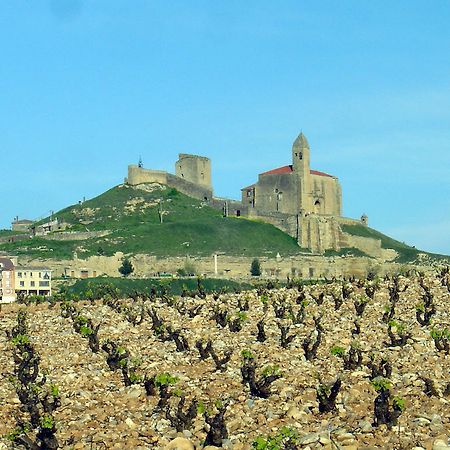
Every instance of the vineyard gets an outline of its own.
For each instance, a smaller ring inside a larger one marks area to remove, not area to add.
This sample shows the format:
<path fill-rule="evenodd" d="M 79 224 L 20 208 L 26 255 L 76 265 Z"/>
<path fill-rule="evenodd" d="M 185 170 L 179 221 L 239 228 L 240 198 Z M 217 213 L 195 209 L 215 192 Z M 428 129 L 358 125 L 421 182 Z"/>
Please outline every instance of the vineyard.
<path fill-rule="evenodd" d="M 199 281 L 198 288 L 176 297 L 163 291 L 137 292 L 122 300 L 113 287 L 103 285 L 91 301 L 57 301 L 23 305 L 4 305 L 0 315 L 0 406 L 0 449 L 191 449 L 212 448 L 276 450 L 315 449 L 450 449 L 450 274 L 447 268 L 432 273 L 359 280 L 331 280 L 326 283 L 306 286 L 292 281 L 285 287 L 263 286 L 254 291 L 206 294 Z"/>

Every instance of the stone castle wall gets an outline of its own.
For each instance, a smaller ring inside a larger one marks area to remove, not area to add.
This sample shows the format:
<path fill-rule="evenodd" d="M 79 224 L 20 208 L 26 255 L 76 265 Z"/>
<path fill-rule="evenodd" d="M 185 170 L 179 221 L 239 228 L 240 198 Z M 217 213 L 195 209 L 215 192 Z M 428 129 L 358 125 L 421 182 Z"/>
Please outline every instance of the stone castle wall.
<path fill-rule="evenodd" d="M 163 171 L 151 170 L 142 168 L 135 165 L 130 165 L 128 168 L 128 176 L 125 180 L 126 183 L 130 185 L 136 185 L 146 183 L 156 183 L 163 184 L 176 189 L 184 194 L 203 201 L 209 201 L 212 197 L 212 191 L 209 187 L 197 184 Z"/>
<path fill-rule="evenodd" d="M 208 187 L 203 185 L 199 185 L 188 181 L 171 174 L 167 174 L 167 185 L 176 189 L 184 194 L 192 197 L 206 202 L 211 200 L 213 195 L 212 189 Z"/>
<path fill-rule="evenodd" d="M 124 182 L 131 185 L 136 185 L 144 183 L 154 183 L 167 184 L 167 178 L 168 172 L 162 171 L 147 169 L 142 168 L 136 165 L 128 165 L 128 175 Z"/>

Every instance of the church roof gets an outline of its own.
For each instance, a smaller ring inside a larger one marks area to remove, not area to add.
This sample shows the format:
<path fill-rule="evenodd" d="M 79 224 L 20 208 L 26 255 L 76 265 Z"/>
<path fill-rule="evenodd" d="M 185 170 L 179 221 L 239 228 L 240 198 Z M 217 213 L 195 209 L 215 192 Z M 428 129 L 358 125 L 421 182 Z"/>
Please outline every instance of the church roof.
<path fill-rule="evenodd" d="M 293 172 L 293 166 L 291 165 L 287 165 L 258 174 L 261 175 L 284 174 L 288 174 Z M 324 172 L 314 170 L 310 170 L 310 174 L 313 175 L 329 177 L 334 178 L 334 176 L 326 173 Z M 256 183 L 253 184 L 248 186 L 241 189 L 241 191 L 251 189 L 255 187 Z"/>
<path fill-rule="evenodd" d="M 293 172 L 293 168 L 292 165 L 287 165 L 261 173 L 260 175 L 283 174 L 285 174 Z M 334 176 L 323 172 L 314 170 L 310 170 L 311 175 L 316 175 L 321 176 L 332 177 Z"/>

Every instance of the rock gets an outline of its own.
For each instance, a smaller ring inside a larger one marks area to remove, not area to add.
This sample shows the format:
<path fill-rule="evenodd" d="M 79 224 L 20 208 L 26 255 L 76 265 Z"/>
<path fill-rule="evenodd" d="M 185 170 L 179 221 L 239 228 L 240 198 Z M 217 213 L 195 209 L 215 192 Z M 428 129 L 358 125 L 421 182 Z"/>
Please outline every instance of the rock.
<path fill-rule="evenodd" d="M 330 438 L 326 436 L 320 436 L 319 441 L 319 443 L 325 446 L 326 445 L 332 444 L 330 443 L 332 442 Z"/>
<path fill-rule="evenodd" d="M 302 437 L 298 440 L 299 444 L 304 445 L 306 445 L 314 443 L 318 441 L 320 436 L 319 435 L 318 433 L 310 433 Z"/>
<path fill-rule="evenodd" d="M 133 386 L 128 390 L 127 394 L 126 392 L 127 397 L 134 399 L 135 398 L 139 398 L 143 393 L 142 388 L 139 386 Z"/>
<path fill-rule="evenodd" d="M 450 450 L 450 445 L 448 445 L 448 443 L 441 439 L 438 439 L 434 441 L 433 445 L 432 450 Z"/>
<path fill-rule="evenodd" d="M 179 437 L 178 437 L 174 439 L 163 449 L 166 450 L 195 450 L 195 448 L 191 441 L 185 438 Z"/>
<path fill-rule="evenodd" d="M 134 421 L 130 418 L 127 418 L 125 421 L 126 425 L 131 429 L 136 429 L 137 427 L 137 426 Z"/>
<path fill-rule="evenodd" d="M 296 420 L 298 420 L 301 418 L 302 414 L 298 407 L 294 406 L 291 406 L 286 413 L 286 417 L 289 418 Z"/>
<path fill-rule="evenodd" d="M 336 439 L 340 442 L 346 441 L 352 439 L 354 439 L 354 435 L 350 433 L 340 433 L 342 434 L 338 434 Z"/>

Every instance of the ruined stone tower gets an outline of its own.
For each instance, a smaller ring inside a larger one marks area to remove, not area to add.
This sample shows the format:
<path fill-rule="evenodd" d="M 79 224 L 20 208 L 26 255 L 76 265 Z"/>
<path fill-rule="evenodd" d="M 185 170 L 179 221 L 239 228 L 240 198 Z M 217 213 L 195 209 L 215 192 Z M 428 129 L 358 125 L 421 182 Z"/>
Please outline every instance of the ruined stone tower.
<path fill-rule="evenodd" d="M 175 173 L 178 177 L 195 184 L 206 187 L 212 190 L 211 177 L 211 163 L 209 158 L 195 155 L 181 153 L 178 160 L 175 165 Z"/>

